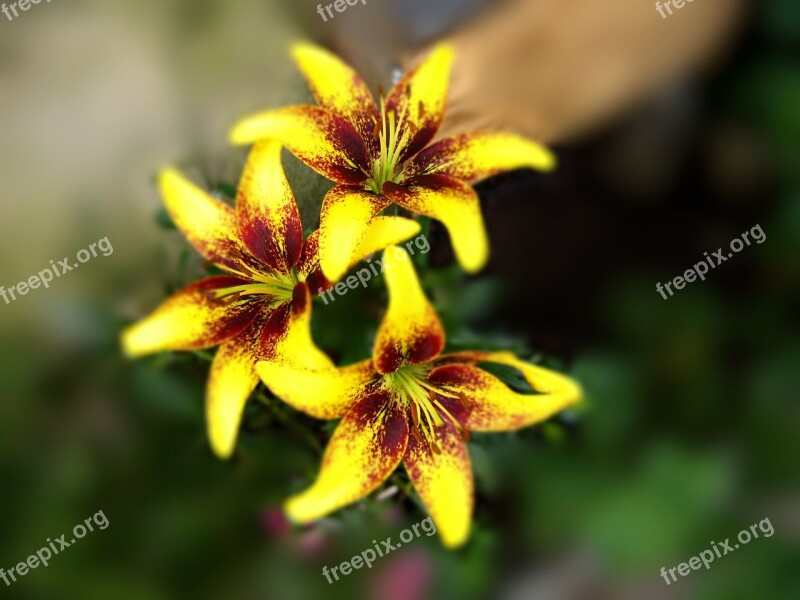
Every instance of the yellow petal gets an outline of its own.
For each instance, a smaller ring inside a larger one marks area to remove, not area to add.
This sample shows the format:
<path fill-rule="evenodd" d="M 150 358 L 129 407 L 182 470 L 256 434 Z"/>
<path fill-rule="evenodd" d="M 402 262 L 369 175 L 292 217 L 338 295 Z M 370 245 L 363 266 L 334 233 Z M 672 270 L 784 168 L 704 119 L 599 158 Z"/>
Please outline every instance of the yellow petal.
<path fill-rule="evenodd" d="M 272 271 L 287 273 L 299 259 L 303 241 L 299 211 L 292 192 L 283 170 L 281 160 L 281 145 L 277 142 L 260 142 L 252 148 L 239 183 L 235 213 L 239 235 L 254 256 L 258 257 Z"/>
<path fill-rule="evenodd" d="M 429 511 L 444 545 L 451 549 L 463 544 L 469 536 L 474 499 L 472 467 L 465 442 L 449 421 L 443 426 L 435 429 L 437 439 L 438 449 L 434 450 L 426 438 L 410 436 L 408 447 L 403 462 L 410 478 L 422 501 Z"/>
<path fill-rule="evenodd" d="M 394 111 L 401 126 L 400 134 L 408 133 L 410 137 L 400 159 L 404 160 L 420 151 L 433 138 L 441 123 L 445 110 L 451 70 L 455 55 L 452 45 L 440 44 L 434 48 L 422 63 L 408 73 L 393 87 L 386 101 L 387 111 Z"/>
<path fill-rule="evenodd" d="M 476 352 L 442 356 L 440 360 L 449 363 L 430 372 L 429 381 L 433 386 L 446 386 L 448 390 L 459 393 L 465 413 L 460 419 L 465 428 L 475 431 L 505 431 L 519 429 L 545 420 L 579 401 L 583 395 L 579 383 L 564 375 L 520 360 L 508 352 L 485 353 Z M 514 367 L 522 373 L 528 383 L 537 393 L 533 394 L 521 394 L 514 391 L 495 376 L 475 366 L 482 362 L 494 362 Z"/>
<path fill-rule="evenodd" d="M 391 245 L 399 243 L 419 233 L 421 227 L 416 221 L 396 216 L 376 216 L 372 220 L 362 241 L 354 251 L 347 268 L 348 270 L 366 257 Z M 319 260 L 319 239 L 320 229 L 310 235 L 305 242 L 300 260 L 297 265 L 299 278 L 307 283 L 312 292 L 319 294 L 330 288 L 332 283 L 321 271 Z"/>
<path fill-rule="evenodd" d="M 206 348 L 219 344 L 241 333 L 256 317 L 261 310 L 261 304 L 253 301 L 243 302 L 226 299 L 215 299 L 210 292 L 217 289 L 242 285 L 250 282 L 239 278 L 227 276 L 218 276 L 201 280 L 176 293 L 150 315 L 125 330 L 121 339 L 124 352 L 129 356 L 136 357 L 167 350 L 186 350 Z"/>
<path fill-rule="evenodd" d="M 245 404 L 259 381 L 254 367 L 259 357 L 259 340 L 263 321 L 259 318 L 240 335 L 224 343 L 217 352 L 212 363 L 206 391 L 206 414 L 208 434 L 212 449 L 217 456 L 224 459 L 231 456 L 234 449 Z"/>
<path fill-rule="evenodd" d="M 373 218 L 365 236 L 354 253 L 350 267 L 369 255 L 406 240 L 416 235 L 421 231 L 421 227 L 417 221 L 397 216 L 378 216 Z"/>
<path fill-rule="evenodd" d="M 534 142 L 510 133 L 483 133 L 465 134 L 442 140 L 424 150 L 413 158 L 406 170 L 407 175 L 441 173 L 466 181 L 474 182 L 502 172 L 526 167 L 546 171 L 552 170 L 556 164 L 555 156 L 546 148 Z"/>
<path fill-rule="evenodd" d="M 295 61 L 308 82 L 312 92 L 320 105 L 344 116 L 354 125 L 364 138 L 372 135 L 372 131 L 378 115 L 377 106 L 365 83 L 355 71 L 333 54 L 317 46 L 309 44 L 296 44 L 292 50 Z"/>
<path fill-rule="evenodd" d="M 242 271 L 242 264 L 247 265 L 251 269 L 259 267 L 258 262 L 250 254 L 248 249 L 238 236 L 234 211 L 231 207 L 214 198 L 172 169 L 165 169 L 159 175 L 158 184 L 167 210 L 176 226 L 196 249 L 208 260 L 238 272 Z"/>
<path fill-rule="evenodd" d="M 394 246 L 386 249 L 383 255 L 383 267 L 389 293 L 389 307 L 378 330 L 373 353 L 376 369 L 380 373 L 392 373 L 405 364 L 416 364 L 430 360 L 440 353 L 444 345 L 445 337 L 444 331 L 438 316 L 422 290 L 407 251 L 400 247 Z"/>
<path fill-rule="evenodd" d="M 314 106 L 295 106 L 256 114 L 240 120 L 231 131 L 231 141 L 235 144 L 248 144 L 267 139 L 278 141 L 314 170 L 333 181 L 345 184 L 357 184 L 364 181 L 369 164 L 366 147 L 362 138 L 352 124 L 343 117 L 323 108 Z"/>
<path fill-rule="evenodd" d="M 449 233 L 456 257 L 463 268 L 470 273 L 478 272 L 485 264 L 488 258 L 488 243 L 478 196 L 469 186 L 454 178 L 439 174 L 416 177 L 406 186 L 389 183 L 384 184 L 383 191 L 392 201 L 409 210 L 429 216 L 442 222 Z"/>
<path fill-rule="evenodd" d="M 355 252 L 366 236 L 372 220 L 389 202 L 388 198 L 370 193 L 360 187 L 339 185 L 333 188 L 326 194 L 321 209 L 319 235 L 319 258 L 322 271 L 329 280 L 337 281 L 355 261 Z"/>
<path fill-rule="evenodd" d="M 322 272 L 319 262 L 319 230 L 316 230 L 307 238 L 304 244 L 299 262 L 297 264 L 297 272 L 299 280 L 305 282 L 313 294 L 320 294 L 331 287 L 331 282 L 327 279 Z"/>
<path fill-rule="evenodd" d="M 276 307 L 266 320 L 261 336 L 261 351 L 264 359 L 300 368 L 313 369 L 332 369 L 334 365 L 323 351 L 317 347 L 311 336 L 311 309 L 312 305 L 310 292 L 306 284 L 301 282 L 295 286 L 292 301 Z"/>
<path fill-rule="evenodd" d="M 263 382 L 280 399 L 298 410 L 319 419 L 337 419 L 342 417 L 356 402 L 363 394 L 364 386 L 377 377 L 371 359 L 342 368 L 310 369 L 273 361 L 258 362 L 257 371 Z"/>
<path fill-rule="evenodd" d="M 362 398 L 349 410 L 337 427 L 325 451 L 319 475 L 311 487 L 286 501 L 286 511 L 290 519 L 298 523 L 306 523 L 320 518 L 365 496 L 378 487 L 395 469 L 404 455 L 408 442 L 408 426 L 405 413 L 400 409 L 397 403 L 389 400 L 388 392 L 381 391 Z"/>

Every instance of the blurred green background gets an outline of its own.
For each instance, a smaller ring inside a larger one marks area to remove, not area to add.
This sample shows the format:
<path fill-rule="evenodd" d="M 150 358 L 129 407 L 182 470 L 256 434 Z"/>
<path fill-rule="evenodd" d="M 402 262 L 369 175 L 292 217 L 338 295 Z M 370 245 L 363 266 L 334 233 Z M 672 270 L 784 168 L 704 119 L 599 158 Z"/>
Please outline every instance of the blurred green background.
<path fill-rule="evenodd" d="M 580 135 L 551 140 L 562 162 L 556 174 L 510 173 L 478 185 L 493 246 L 488 271 L 467 279 L 453 266 L 446 234 L 433 222 L 423 283 L 446 322 L 450 349 L 503 347 L 571 374 L 584 384 L 586 403 L 540 426 L 504 435 L 474 435 L 469 443 L 478 496 L 471 541 L 460 551 L 448 552 L 427 536 L 330 586 L 320 573 L 425 517 L 403 473 L 396 473 L 378 493 L 308 528 L 292 528 L 280 514 L 282 501 L 311 482 L 333 424 L 316 422 L 271 399 L 262 386 L 249 404 L 236 455 L 229 463 L 214 459 L 205 439 L 202 397 L 211 352 L 163 355 L 132 363 L 119 355 L 118 331 L 203 272 L 204 265 L 164 217 L 152 178 L 162 164 L 174 163 L 225 198 L 246 154 L 227 146 L 225 133 L 234 118 L 254 109 L 305 101 L 309 95 L 288 58 L 287 45 L 295 38 L 312 36 L 355 58 L 374 51 L 378 80 L 392 75 L 376 65 L 400 63 L 420 45 L 483 17 L 481 2 L 441 2 L 439 9 L 387 2 L 390 17 L 372 0 L 351 18 L 375 18 L 375 28 L 359 37 L 345 13 L 327 30 L 315 21 L 315 4 L 245 1 L 229 5 L 209 1 L 104 5 L 92 1 L 38 4 L 11 23 L 0 18 L 0 171 L 5 188 L 0 236 L 0 284 L 8 287 L 107 235 L 115 250 L 10 304 L 0 303 L 0 510 L 0 567 L 8 569 L 101 509 L 111 522 L 8 587 L 0 582 L 0 596 L 19 599 L 304 598 L 441 599 L 800 598 L 800 337 L 798 303 L 800 296 L 800 11 L 795 0 L 775 0 L 751 5 L 745 21 L 713 68 L 666 77 L 635 102 Z M 317 341 L 343 364 L 366 357 L 386 299 L 380 280 L 316 308 L 314 326 Z M 768 517 L 776 530 L 668 587 L 658 573 Z M 758 223 L 767 236 L 666 301 L 654 289 Z M 286 156 L 291 182 L 312 219 L 326 183 Z M 407 34 L 382 44 L 373 33 L 388 21 Z"/>

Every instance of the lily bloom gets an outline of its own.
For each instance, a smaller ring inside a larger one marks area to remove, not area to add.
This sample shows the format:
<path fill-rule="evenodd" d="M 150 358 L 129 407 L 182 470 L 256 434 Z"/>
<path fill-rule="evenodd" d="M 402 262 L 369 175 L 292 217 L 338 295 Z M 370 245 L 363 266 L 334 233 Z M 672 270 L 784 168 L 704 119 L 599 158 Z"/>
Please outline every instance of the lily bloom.
<path fill-rule="evenodd" d="M 514 430 L 543 421 L 581 399 L 581 388 L 569 377 L 523 361 L 508 352 L 463 352 L 441 355 L 446 336 L 438 316 L 424 294 L 404 249 L 395 247 L 384 251 L 385 274 L 390 296 L 388 310 L 378 330 L 371 359 L 339 369 L 310 370 L 291 364 L 259 362 L 256 368 L 262 380 L 281 400 L 318 419 L 341 419 L 327 447 L 317 479 L 307 490 L 287 500 L 286 514 L 295 522 L 306 523 L 320 518 L 371 493 L 402 463 L 423 503 L 429 511 L 445 546 L 458 547 L 468 539 L 473 507 L 473 476 L 466 443 L 469 431 L 492 432 Z M 517 368 L 537 394 L 519 394 L 480 366 L 484 363 L 499 363 Z"/>
<path fill-rule="evenodd" d="M 206 395 L 207 428 L 212 449 L 220 458 L 228 458 L 233 452 L 244 405 L 259 381 L 255 368 L 257 360 L 284 361 L 297 367 L 332 368 L 333 364 L 313 343 L 310 333 L 311 295 L 308 287 L 325 289 L 331 285 L 319 269 L 316 231 L 304 243 L 299 211 L 281 166 L 281 144 L 264 142 L 253 147 L 244 170 L 237 193 L 235 210 L 197 187 L 175 171 L 167 168 L 160 174 L 158 184 L 167 209 L 173 221 L 200 254 L 226 273 L 204 278 L 176 293 L 146 318 L 125 330 L 121 339 L 124 352 L 131 358 L 167 350 L 192 350 L 221 346 L 212 361 Z M 358 259 L 415 235 L 420 230 L 416 222 L 398 217 L 384 217 L 374 223 L 355 254 Z"/>
<path fill-rule="evenodd" d="M 468 273 L 482 269 L 488 257 L 488 245 L 477 193 L 467 185 L 503 171 L 525 167 L 549 170 L 555 166 L 555 157 L 543 146 L 510 133 L 480 132 L 448 137 L 429 146 L 443 119 L 454 51 L 449 45 L 438 45 L 420 65 L 406 74 L 378 104 L 359 75 L 335 56 L 315 46 L 297 45 L 292 52 L 319 105 L 290 106 L 243 118 L 231 131 L 232 143 L 247 144 L 264 139 L 276 139 L 315 171 L 337 183 L 328 193 L 322 204 L 319 241 L 321 270 L 331 279 L 341 278 L 375 216 L 392 204 L 441 221 L 447 229 L 458 261 Z"/>

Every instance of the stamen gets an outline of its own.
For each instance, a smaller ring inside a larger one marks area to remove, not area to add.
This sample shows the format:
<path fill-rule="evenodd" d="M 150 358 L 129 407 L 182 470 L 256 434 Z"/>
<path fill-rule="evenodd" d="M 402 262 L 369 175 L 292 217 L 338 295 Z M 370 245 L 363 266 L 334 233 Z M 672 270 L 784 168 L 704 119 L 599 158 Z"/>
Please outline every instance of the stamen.
<path fill-rule="evenodd" d="M 468 434 L 457 420 L 437 398 L 437 395 L 458 400 L 459 396 L 451 390 L 442 389 L 431 384 L 426 381 L 427 371 L 423 366 L 406 366 L 385 377 L 387 382 L 397 398 L 406 404 L 412 423 L 411 432 L 419 442 L 423 438 L 427 441 L 433 452 L 437 454 L 441 453 L 441 449 L 437 434 L 437 430 L 447 425 L 445 419 L 457 430 L 463 439 L 468 439 Z"/>
<path fill-rule="evenodd" d="M 372 178 L 365 183 L 366 188 L 377 194 L 381 194 L 384 182 L 396 182 L 401 175 L 398 171 L 398 166 L 402 153 L 410 139 L 410 124 L 406 123 L 407 104 L 403 104 L 403 108 L 399 118 L 394 110 L 387 110 L 385 99 L 381 95 L 380 100 L 380 122 L 376 122 L 373 129 L 373 136 L 379 143 L 379 154 L 372 166 Z M 403 134 L 399 135 L 402 128 Z"/>
<path fill-rule="evenodd" d="M 287 276 L 273 275 L 271 276 L 261 275 L 249 277 L 255 282 L 236 286 L 232 286 L 209 291 L 208 293 L 210 297 L 217 300 L 228 297 L 238 300 L 243 296 L 257 296 L 262 295 L 271 297 L 278 301 L 285 301 L 292 298 L 295 282 L 293 276 Z"/>

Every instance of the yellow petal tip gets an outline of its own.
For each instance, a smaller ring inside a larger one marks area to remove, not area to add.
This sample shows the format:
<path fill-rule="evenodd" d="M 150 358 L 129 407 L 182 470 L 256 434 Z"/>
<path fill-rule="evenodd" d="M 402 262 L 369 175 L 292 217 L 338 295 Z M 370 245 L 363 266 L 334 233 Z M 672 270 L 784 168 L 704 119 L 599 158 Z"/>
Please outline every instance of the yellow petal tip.
<path fill-rule="evenodd" d="M 323 273 L 328 280 L 332 282 L 338 282 L 343 277 L 347 270 L 346 266 L 342 267 L 340 262 L 338 261 L 331 262 L 330 260 L 320 260 L 320 266 Z"/>
<path fill-rule="evenodd" d="M 462 534 L 455 537 L 450 537 L 446 538 L 442 536 L 441 539 L 443 545 L 448 549 L 453 550 L 457 549 L 461 547 L 465 544 L 469 537 L 469 532 L 468 530 Z"/>
<path fill-rule="evenodd" d="M 214 439 L 213 433 L 210 433 L 210 438 L 209 440 L 212 451 L 216 457 L 222 460 L 227 460 L 232 457 L 235 445 L 235 440 L 230 440 Z"/>
<path fill-rule="evenodd" d="M 442 60 L 447 60 L 452 61 L 454 58 L 456 53 L 455 46 L 449 42 L 442 42 L 435 45 L 430 52 L 430 56 Z"/>
<path fill-rule="evenodd" d="M 254 142 L 251 135 L 248 134 L 248 119 L 246 118 L 238 121 L 234 124 L 229 133 L 229 142 L 233 145 L 246 145 Z"/>
<path fill-rule="evenodd" d="M 320 52 L 324 52 L 324 50 L 315 44 L 305 41 L 299 41 L 292 44 L 290 48 L 290 52 L 293 58 L 297 61 L 310 54 L 315 54 Z"/>
<path fill-rule="evenodd" d="M 119 340 L 123 355 L 128 358 L 136 358 L 135 348 L 131 341 L 130 329 L 125 329 L 120 335 Z"/>
<path fill-rule="evenodd" d="M 140 324 L 136 323 L 123 330 L 120 335 L 120 343 L 122 350 L 124 356 L 131 359 L 139 358 L 151 352 L 148 347 L 148 343 L 146 339 L 142 339 Z"/>
<path fill-rule="evenodd" d="M 489 257 L 488 246 L 488 242 L 485 238 L 466 251 L 462 243 L 458 248 L 454 248 L 457 259 L 462 268 L 470 275 L 475 274 L 482 270 L 486 266 Z M 458 242 L 453 240 L 454 246 Z M 476 235 L 475 240 L 479 239 Z"/>
<path fill-rule="evenodd" d="M 300 525 L 304 525 L 316 520 L 316 515 L 309 515 L 309 511 L 304 509 L 302 494 L 291 497 L 284 503 L 284 511 L 288 519 L 294 523 Z"/>
<path fill-rule="evenodd" d="M 546 148 L 541 146 L 537 147 L 537 155 L 533 161 L 532 167 L 542 171 L 549 172 L 555 170 L 558 166 L 558 160 L 555 154 Z"/>
<path fill-rule="evenodd" d="M 168 193 L 168 192 L 174 185 L 182 183 L 186 181 L 185 177 L 176 169 L 168 166 L 163 168 L 158 172 L 157 179 L 157 185 L 162 194 L 162 196 Z"/>

